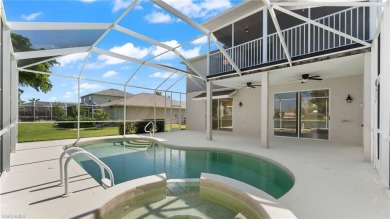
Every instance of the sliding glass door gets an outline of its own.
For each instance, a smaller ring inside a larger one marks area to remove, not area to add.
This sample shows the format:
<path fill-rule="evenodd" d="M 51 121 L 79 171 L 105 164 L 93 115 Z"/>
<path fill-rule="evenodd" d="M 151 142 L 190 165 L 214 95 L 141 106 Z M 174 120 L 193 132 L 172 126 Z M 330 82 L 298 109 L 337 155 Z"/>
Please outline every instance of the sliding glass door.
<path fill-rule="evenodd" d="M 213 119 L 212 124 L 213 130 L 230 131 L 232 131 L 232 105 L 233 99 L 231 98 L 226 98 L 224 99 L 217 99 L 213 100 L 213 108 L 212 113 Z"/>
<path fill-rule="evenodd" d="M 312 91 L 304 91 L 300 92 L 300 103 L 301 107 L 300 114 L 300 132 L 299 136 L 302 138 L 325 139 L 329 139 L 329 90 L 316 90 Z"/>
<path fill-rule="evenodd" d="M 298 92 L 292 92 L 290 93 L 280 93 L 274 95 L 274 135 L 281 136 L 298 137 L 298 116 L 297 118 L 298 112 L 297 108 L 298 104 L 297 102 L 298 100 Z"/>
<path fill-rule="evenodd" d="M 306 91 L 283 93 L 278 93 L 274 95 L 274 135 L 279 136 L 320 139 L 329 139 L 329 90 L 315 90 L 311 91 Z"/>

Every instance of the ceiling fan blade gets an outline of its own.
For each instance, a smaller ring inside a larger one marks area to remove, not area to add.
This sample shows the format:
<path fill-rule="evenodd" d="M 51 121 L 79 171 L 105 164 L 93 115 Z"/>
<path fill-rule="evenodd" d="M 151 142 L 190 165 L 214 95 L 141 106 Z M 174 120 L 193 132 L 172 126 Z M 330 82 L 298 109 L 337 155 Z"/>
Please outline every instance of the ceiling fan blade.
<path fill-rule="evenodd" d="M 311 80 L 318 80 L 319 81 L 324 79 L 321 78 L 308 78 Z"/>

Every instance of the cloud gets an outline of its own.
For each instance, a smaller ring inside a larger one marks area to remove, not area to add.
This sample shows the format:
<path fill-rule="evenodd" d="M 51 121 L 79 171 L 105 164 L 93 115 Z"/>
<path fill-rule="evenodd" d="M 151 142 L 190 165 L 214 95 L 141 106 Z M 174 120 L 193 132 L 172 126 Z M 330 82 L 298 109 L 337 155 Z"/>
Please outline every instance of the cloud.
<path fill-rule="evenodd" d="M 32 21 L 34 20 L 39 16 L 43 14 L 42 12 L 37 12 L 35 13 L 30 14 L 28 15 L 24 15 L 24 14 L 20 17 L 23 19 L 27 21 Z"/>
<path fill-rule="evenodd" d="M 57 97 L 52 97 L 51 96 L 50 101 L 54 101 L 57 100 Z"/>
<path fill-rule="evenodd" d="M 116 12 L 120 10 L 128 7 L 132 2 L 132 0 L 115 0 L 113 1 L 114 5 L 114 6 L 112 10 L 114 12 Z"/>
<path fill-rule="evenodd" d="M 205 36 L 202 37 L 192 42 L 191 43 L 191 44 L 198 45 L 202 45 L 207 43 L 207 37 Z"/>
<path fill-rule="evenodd" d="M 230 0 L 185 0 L 181 1 L 175 0 L 164 0 L 165 2 L 186 15 L 192 18 L 202 18 L 204 19 L 208 17 L 212 16 L 225 10 L 231 7 L 232 5 Z"/>
<path fill-rule="evenodd" d="M 82 2 L 87 3 L 91 3 L 97 1 L 95 0 L 79 0 Z"/>
<path fill-rule="evenodd" d="M 92 92 L 98 90 L 103 90 L 105 87 L 99 84 L 95 84 L 86 82 L 80 84 L 80 93 L 84 93 L 82 92 L 86 91 Z M 78 85 L 76 84 L 73 85 L 73 89 L 74 90 L 65 92 L 64 96 L 62 97 L 66 98 L 69 98 L 74 96 L 78 94 Z"/>
<path fill-rule="evenodd" d="M 143 7 L 141 5 L 137 4 L 134 8 L 134 10 L 143 10 Z"/>
<path fill-rule="evenodd" d="M 148 47 L 138 47 L 131 43 L 127 43 L 123 45 L 111 48 L 109 51 L 127 56 L 139 59 L 143 59 L 145 57 L 149 54 L 151 49 Z M 97 56 L 98 62 L 92 63 L 90 63 L 86 66 L 90 69 L 99 69 L 104 67 L 108 65 L 113 65 L 125 63 L 126 61 L 121 59 L 115 58 L 110 56 L 102 55 Z"/>
<path fill-rule="evenodd" d="M 70 91 L 67 91 L 64 95 L 63 97 L 65 98 L 69 98 L 73 96 L 75 93 Z"/>
<path fill-rule="evenodd" d="M 172 73 L 170 72 L 156 72 L 150 75 L 149 76 L 149 77 L 154 78 L 160 78 L 165 79 L 169 77 Z M 170 78 L 176 78 L 177 76 L 177 74 L 173 74 Z"/>
<path fill-rule="evenodd" d="M 60 66 L 65 66 L 72 63 L 80 61 L 85 59 L 88 53 L 84 52 L 86 53 L 78 53 L 65 56 L 62 57 L 57 59 L 57 61 L 62 65 Z"/>
<path fill-rule="evenodd" d="M 171 16 L 168 14 L 161 12 L 154 11 L 154 12 L 145 16 L 144 19 L 149 23 L 155 24 L 160 23 L 170 23 L 174 22 L 175 19 Z"/>
<path fill-rule="evenodd" d="M 114 76 L 118 74 L 118 72 L 114 71 L 108 71 L 101 76 L 104 78 L 106 78 Z"/>
<path fill-rule="evenodd" d="M 197 46 L 192 49 L 184 50 L 186 49 L 180 48 L 182 47 L 175 49 L 180 53 L 186 58 L 192 58 L 200 55 L 200 49 L 202 48 Z M 169 52 L 157 57 L 156 56 L 155 60 L 169 60 L 174 59 L 177 57 L 175 53 L 171 52 Z M 152 51 L 152 54 L 155 56 L 164 52 L 167 51 L 167 50 L 161 47 L 157 46 L 156 45 Z M 175 40 L 170 40 L 172 41 L 161 42 L 171 47 L 176 47 L 180 44 Z"/>

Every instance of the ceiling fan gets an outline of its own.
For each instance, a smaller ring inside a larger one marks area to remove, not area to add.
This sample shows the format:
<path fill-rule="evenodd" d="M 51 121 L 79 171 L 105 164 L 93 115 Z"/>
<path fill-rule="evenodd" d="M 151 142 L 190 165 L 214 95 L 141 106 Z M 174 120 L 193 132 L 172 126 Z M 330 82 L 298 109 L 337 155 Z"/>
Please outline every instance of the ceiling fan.
<path fill-rule="evenodd" d="M 301 81 L 301 84 L 308 82 L 308 80 L 315 80 L 319 81 L 324 80 L 318 75 L 309 76 L 311 75 L 309 74 L 302 74 L 301 79 L 298 80 Z"/>
<path fill-rule="evenodd" d="M 260 87 L 262 85 L 255 85 L 251 83 L 253 82 L 248 82 L 245 84 L 247 85 L 241 88 L 247 88 L 248 89 L 252 88 L 253 89 L 257 87 Z"/>

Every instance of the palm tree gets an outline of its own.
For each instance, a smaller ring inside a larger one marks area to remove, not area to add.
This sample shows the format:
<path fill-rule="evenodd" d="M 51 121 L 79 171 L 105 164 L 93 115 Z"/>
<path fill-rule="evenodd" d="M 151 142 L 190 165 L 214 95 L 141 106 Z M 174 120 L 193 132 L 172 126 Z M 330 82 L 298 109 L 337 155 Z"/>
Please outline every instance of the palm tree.
<path fill-rule="evenodd" d="M 34 121 L 35 123 L 36 115 L 36 102 L 40 101 L 40 99 L 32 98 L 33 99 L 29 99 L 29 101 L 33 102 L 33 113 Z"/>

